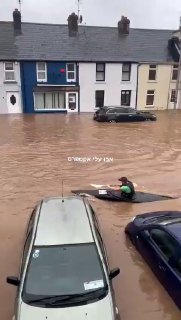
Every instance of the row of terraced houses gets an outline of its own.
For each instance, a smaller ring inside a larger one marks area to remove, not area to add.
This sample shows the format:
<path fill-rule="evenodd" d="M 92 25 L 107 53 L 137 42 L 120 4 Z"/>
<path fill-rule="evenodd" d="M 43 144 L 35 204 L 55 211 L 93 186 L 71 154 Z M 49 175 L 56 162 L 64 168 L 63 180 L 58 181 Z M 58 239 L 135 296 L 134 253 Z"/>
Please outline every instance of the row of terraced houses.
<path fill-rule="evenodd" d="M 13 113 L 69 112 L 94 112 L 97 107 L 108 106 L 129 106 L 141 110 L 160 110 L 181 108 L 181 89 L 177 85 L 181 45 L 181 30 L 159 30 L 137 29 L 130 28 L 130 22 L 125 16 L 118 22 L 117 27 L 101 27 L 78 25 L 78 17 L 74 13 L 69 16 L 67 25 L 28 23 L 22 22 L 21 13 L 15 8 L 12 22 L 0 22 L 0 114 Z M 178 96 L 175 94 L 178 87 Z"/>

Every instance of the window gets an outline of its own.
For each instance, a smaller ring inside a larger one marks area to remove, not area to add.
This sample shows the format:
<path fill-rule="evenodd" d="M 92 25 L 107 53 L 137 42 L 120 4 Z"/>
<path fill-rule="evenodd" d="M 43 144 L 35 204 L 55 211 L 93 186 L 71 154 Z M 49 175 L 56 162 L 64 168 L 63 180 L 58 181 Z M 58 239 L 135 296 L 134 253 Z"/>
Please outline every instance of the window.
<path fill-rule="evenodd" d="M 156 76 L 157 66 L 155 65 L 150 65 L 149 72 L 149 80 L 153 81 L 156 80 Z"/>
<path fill-rule="evenodd" d="M 178 76 L 178 65 L 173 65 L 172 74 L 172 80 L 177 80 Z"/>
<path fill-rule="evenodd" d="M 15 74 L 14 63 L 12 62 L 5 62 L 4 65 L 5 81 L 15 81 Z"/>
<path fill-rule="evenodd" d="M 40 82 L 47 82 L 47 66 L 45 62 L 38 62 L 37 65 L 37 81 Z"/>
<path fill-rule="evenodd" d="M 65 109 L 65 96 L 64 92 L 49 92 L 43 93 L 35 92 L 34 95 L 35 110 L 48 110 L 55 109 L 53 110 L 61 109 Z"/>
<path fill-rule="evenodd" d="M 66 66 L 66 74 L 67 82 L 76 82 L 76 65 L 73 63 L 68 63 Z"/>
<path fill-rule="evenodd" d="M 26 235 L 27 234 L 31 231 L 33 230 L 35 216 L 37 208 L 35 208 L 32 213 L 30 218 L 28 222 L 27 229 Z"/>
<path fill-rule="evenodd" d="M 104 90 L 97 90 L 95 93 L 95 101 L 96 99 L 95 104 L 96 108 L 100 108 L 104 106 Z"/>
<path fill-rule="evenodd" d="M 160 229 L 153 229 L 150 231 L 150 235 L 152 239 L 162 252 L 168 261 L 172 256 L 174 256 L 176 251 L 177 245 L 177 244 L 171 236 L 166 232 Z"/>
<path fill-rule="evenodd" d="M 172 103 L 177 102 L 176 91 L 177 90 L 173 90 L 172 89 L 171 94 L 170 102 L 174 102 Z"/>
<path fill-rule="evenodd" d="M 30 257 L 30 261 L 23 290 L 23 299 L 29 302 L 32 300 L 40 297 L 57 295 L 58 296 L 64 295 L 85 294 L 85 299 L 87 299 L 86 294 L 93 290 L 98 289 L 105 290 L 107 285 L 105 276 L 101 262 L 94 242 L 89 244 L 65 245 L 59 246 L 39 247 L 35 246 L 33 249 Z M 99 297 L 103 293 L 98 290 Z M 83 295 L 80 300 L 85 301 Z M 91 298 L 95 299 L 95 296 Z M 90 300 L 91 296 L 89 296 Z"/>
<path fill-rule="evenodd" d="M 131 96 L 131 91 L 129 90 L 122 90 L 121 93 L 121 105 L 124 106 L 130 106 Z"/>
<path fill-rule="evenodd" d="M 153 106 L 154 102 L 154 92 L 155 94 L 154 90 L 148 90 L 147 92 L 146 105 L 149 106 Z"/>
<path fill-rule="evenodd" d="M 97 63 L 96 66 L 96 81 L 105 81 L 105 64 L 103 63 Z"/>
<path fill-rule="evenodd" d="M 20 270 L 21 275 L 23 274 L 25 265 L 26 263 L 27 256 L 29 251 L 32 237 L 32 230 L 28 233 L 24 247 L 22 260 L 21 265 L 21 272 Z"/>
<path fill-rule="evenodd" d="M 105 113 L 108 114 L 114 114 L 118 113 L 117 108 L 112 108 L 108 109 L 109 110 Z"/>
<path fill-rule="evenodd" d="M 125 63 L 124 63 L 122 67 L 122 81 L 130 81 L 131 73 L 131 64 Z"/>

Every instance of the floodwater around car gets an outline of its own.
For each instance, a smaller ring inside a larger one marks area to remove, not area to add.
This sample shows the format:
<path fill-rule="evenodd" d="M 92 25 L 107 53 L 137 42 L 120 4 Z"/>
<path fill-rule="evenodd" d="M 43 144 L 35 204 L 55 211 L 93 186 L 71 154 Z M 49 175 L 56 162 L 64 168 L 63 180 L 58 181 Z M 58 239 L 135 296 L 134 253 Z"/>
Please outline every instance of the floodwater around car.
<path fill-rule="evenodd" d="M 172 195 L 181 196 L 181 111 L 165 111 L 155 113 L 159 119 L 155 122 L 131 123 L 97 123 L 92 120 L 92 114 L 70 115 L 49 114 L 45 115 L 5 115 L 0 117 L 0 194 L 1 198 L 0 215 L 0 316 L 1 320 L 10 320 L 13 310 L 16 288 L 6 284 L 6 275 L 17 275 L 23 241 L 25 227 L 32 209 L 39 200 L 47 196 L 62 195 L 62 178 L 64 182 L 64 194 L 71 194 L 71 189 L 88 189 L 91 183 L 100 184 L 116 184 L 120 176 L 128 176 L 133 182 L 137 183 L 139 189 L 151 192 Z M 107 249 L 111 268 L 120 267 L 121 271 L 120 275 L 113 281 L 116 293 L 116 299 L 123 320 L 153 320 L 180 320 L 180 312 L 162 286 L 130 242 L 125 238 L 124 227 L 135 214 L 160 210 L 181 210 L 181 199 L 141 204 L 117 203 L 112 203 L 91 198 L 90 202 L 97 213 L 99 218 L 104 239 Z"/>

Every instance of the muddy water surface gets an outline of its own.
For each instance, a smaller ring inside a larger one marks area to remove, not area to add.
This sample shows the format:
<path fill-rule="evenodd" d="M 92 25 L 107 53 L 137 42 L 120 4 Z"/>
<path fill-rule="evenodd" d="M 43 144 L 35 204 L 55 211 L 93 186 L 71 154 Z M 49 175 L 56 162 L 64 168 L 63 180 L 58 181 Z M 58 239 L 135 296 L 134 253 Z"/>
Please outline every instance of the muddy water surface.
<path fill-rule="evenodd" d="M 181 112 L 160 112 L 158 116 L 158 122 L 121 124 L 100 124 L 92 122 L 92 115 L 60 115 L 0 116 L 0 195 L 1 199 L 0 212 L 0 320 L 11 320 L 16 289 L 6 284 L 5 279 L 7 275 L 17 275 L 23 240 L 25 226 L 32 209 L 39 200 L 47 196 L 61 195 L 61 180 L 64 179 L 64 193 L 70 194 L 72 189 L 88 188 L 90 183 L 104 184 L 115 183 L 120 176 L 126 175 L 136 183 L 141 190 L 147 190 L 164 194 L 181 195 Z M 109 203 L 93 199 L 91 202 L 99 217 L 104 238 L 108 252 L 111 267 L 120 266 L 121 274 L 114 281 L 117 302 L 122 316 L 122 320 L 180 320 L 180 312 L 140 256 L 134 249 L 130 242 L 125 239 L 124 228 L 127 223 L 135 214 L 149 211 L 170 209 L 181 210 L 181 200 L 173 200 L 143 204 L 133 204 Z M 90 157 L 89 162 L 78 162 L 70 161 L 69 157 Z M 112 162 L 107 162 L 103 157 L 113 158 Z M 94 156 L 100 159 L 95 161 Z"/>

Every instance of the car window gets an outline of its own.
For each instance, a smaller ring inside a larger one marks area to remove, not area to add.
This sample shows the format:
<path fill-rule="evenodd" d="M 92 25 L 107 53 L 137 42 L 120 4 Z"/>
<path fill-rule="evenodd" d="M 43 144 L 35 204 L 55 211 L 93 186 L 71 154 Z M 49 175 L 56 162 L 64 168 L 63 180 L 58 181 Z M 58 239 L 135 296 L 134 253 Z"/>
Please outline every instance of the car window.
<path fill-rule="evenodd" d="M 175 254 L 177 246 L 177 242 L 166 232 L 164 230 L 158 229 L 152 229 L 151 228 L 150 233 L 151 238 L 153 241 L 161 251 L 167 260 L 169 260 Z"/>
<path fill-rule="evenodd" d="M 117 108 L 117 113 L 121 114 L 126 113 L 127 113 L 127 109 L 125 108 Z"/>
<path fill-rule="evenodd" d="M 27 300 L 36 299 L 36 297 L 45 296 L 83 294 L 93 289 L 107 288 L 106 280 L 101 261 L 98 254 L 96 246 L 93 242 L 87 244 L 68 245 L 60 246 L 39 247 L 35 246 L 32 251 L 23 290 L 23 299 Z"/>
<path fill-rule="evenodd" d="M 174 269 L 181 277 L 181 257 L 179 258 L 178 259 L 175 265 Z"/>
<path fill-rule="evenodd" d="M 105 264 L 108 272 L 109 272 L 109 265 L 106 249 L 104 245 L 104 244 L 101 233 L 99 223 L 95 213 L 92 207 L 90 205 L 90 208 L 93 218 L 95 228 L 99 245 L 101 249 L 102 253 L 104 257 Z"/>
<path fill-rule="evenodd" d="M 37 206 L 32 212 L 31 216 L 28 223 L 27 228 L 26 234 L 30 234 L 29 233 L 33 228 L 34 223 L 35 215 L 37 208 Z"/>
<path fill-rule="evenodd" d="M 98 115 L 105 114 L 106 113 L 106 109 L 101 108 L 95 112 L 97 113 L 95 114 L 100 114 Z"/>
<path fill-rule="evenodd" d="M 127 112 L 132 114 L 136 114 L 137 113 L 136 110 L 132 109 L 127 109 Z"/>
<path fill-rule="evenodd" d="M 22 277 L 22 275 L 24 270 L 25 262 L 26 264 L 27 255 L 29 251 L 31 241 L 32 237 L 32 230 L 30 230 L 29 234 L 27 236 L 24 247 L 23 253 L 21 266 L 21 270 L 20 273 Z"/>
<path fill-rule="evenodd" d="M 108 109 L 108 111 L 106 113 L 108 114 L 117 113 L 117 109 L 115 108 L 111 108 L 113 109 Z"/>

